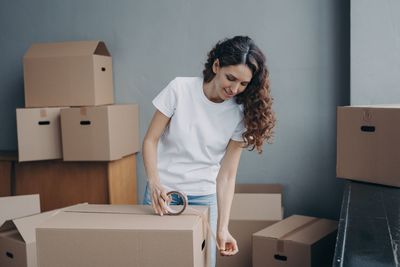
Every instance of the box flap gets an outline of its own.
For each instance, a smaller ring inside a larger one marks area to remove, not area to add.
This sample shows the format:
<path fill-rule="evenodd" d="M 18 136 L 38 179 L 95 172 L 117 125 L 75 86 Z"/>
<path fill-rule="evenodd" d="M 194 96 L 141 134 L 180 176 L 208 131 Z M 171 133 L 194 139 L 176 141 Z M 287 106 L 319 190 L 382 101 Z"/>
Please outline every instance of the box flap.
<path fill-rule="evenodd" d="M 110 56 L 110 55 L 103 41 L 74 41 L 72 42 L 43 43 L 38 43 L 32 44 L 26 53 L 24 57 L 25 58 L 55 57 L 76 56 L 86 56 L 95 54 L 99 55 Z"/>
<path fill-rule="evenodd" d="M 35 242 L 36 239 L 35 230 L 39 225 L 60 212 L 69 208 L 78 207 L 82 205 L 87 205 L 85 204 L 79 204 L 71 206 L 46 212 L 19 218 L 12 220 L 16 228 L 19 232 L 25 242 L 25 243 L 29 244 L 30 243 Z"/>
<path fill-rule="evenodd" d="M 297 215 L 293 215 L 285 219 L 258 232 L 254 233 L 253 236 L 272 238 L 279 240 L 288 240 L 296 242 L 310 245 L 337 229 L 337 222 L 325 219 L 305 216 Z"/>
<path fill-rule="evenodd" d="M 270 220 L 274 221 L 282 219 L 282 195 L 279 193 L 235 193 L 233 198 L 230 217 L 231 220 Z"/>
<path fill-rule="evenodd" d="M 161 216 L 154 214 L 151 206 L 143 205 L 92 205 L 88 205 L 66 210 L 57 214 L 38 227 L 38 229 L 87 229 L 110 230 L 191 230 L 202 221 L 200 214 L 206 215 L 209 208 L 202 206 L 190 206 L 191 209 L 178 216 Z"/>
<path fill-rule="evenodd" d="M 4 197 L 0 197 L 0 226 L 6 221 L 12 219 L 21 217 L 34 214 L 40 213 L 40 203 L 39 194 L 33 195 L 26 195 L 16 196 Z"/>

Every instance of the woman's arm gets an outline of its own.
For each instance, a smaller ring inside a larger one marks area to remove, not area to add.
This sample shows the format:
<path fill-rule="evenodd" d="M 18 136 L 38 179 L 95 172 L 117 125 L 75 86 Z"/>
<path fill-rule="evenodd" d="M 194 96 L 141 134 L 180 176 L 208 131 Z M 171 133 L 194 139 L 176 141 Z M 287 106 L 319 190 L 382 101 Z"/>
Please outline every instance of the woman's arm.
<path fill-rule="evenodd" d="M 144 138 L 142 152 L 143 150 L 143 160 L 146 173 L 147 174 L 152 202 L 152 206 L 155 212 L 161 216 L 166 213 L 166 206 L 165 202 L 168 198 L 166 194 L 167 193 L 161 185 L 157 167 L 157 148 L 158 142 L 165 129 L 170 122 L 170 118 L 164 115 L 164 114 L 157 110 L 154 114 L 151 122 L 146 134 Z"/>
<path fill-rule="evenodd" d="M 228 228 L 231 206 L 234 193 L 236 176 L 242 150 L 243 143 L 241 142 L 230 140 L 224 157 L 222 161 L 220 170 L 217 177 L 217 193 L 218 215 L 217 237 L 217 241 L 219 245 L 221 255 L 235 255 L 238 251 L 238 247 L 236 241 L 229 232 Z"/>

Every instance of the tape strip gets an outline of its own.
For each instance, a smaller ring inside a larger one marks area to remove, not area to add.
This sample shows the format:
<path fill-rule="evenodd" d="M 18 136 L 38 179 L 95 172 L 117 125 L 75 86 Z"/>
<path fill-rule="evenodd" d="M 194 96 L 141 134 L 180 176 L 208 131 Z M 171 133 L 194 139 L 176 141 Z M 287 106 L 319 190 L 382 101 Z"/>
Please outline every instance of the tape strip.
<path fill-rule="evenodd" d="M 80 110 L 80 115 L 82 116 L 86 116 L 87 114 L 87 108 L 85 107 L 81 107 Z"/>
<path fill-rule="evenodd" d="M 282 253 L 284 252 L 284 239 L 287 238 L 292 235 L 315 223 L 321 219 L 319 218 L 314 218 L 304 224 L 303 224 L 288 232 L 279 237 L 277 241 L 277 246 L 276 248 L 277 252 Z"/>
<path fill-rule="evenodd" d="M 42 108 L 41 110 L 40 108 L 40 117 L 42 118 L 47 117 L 47 110 Z"/>

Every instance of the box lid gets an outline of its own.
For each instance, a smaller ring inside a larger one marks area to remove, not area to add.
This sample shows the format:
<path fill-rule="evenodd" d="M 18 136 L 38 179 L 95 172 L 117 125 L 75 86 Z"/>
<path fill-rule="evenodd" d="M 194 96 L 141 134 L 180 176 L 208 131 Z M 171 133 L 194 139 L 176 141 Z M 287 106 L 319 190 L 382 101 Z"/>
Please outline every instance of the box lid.
<path fill-rule="evenodd" d="M 31 58 L 54 57 L 77 56 L 94 55 L 111 56 L 104 42 L 102 41 L 75 41 L 71 42 L 44 43 L 38 43 L 32 44 L 26 53 L 25 52 L 24 58 Z"/>
<path fill-rule="evenodd" d="M 89 204 L 78 207 L 74 207 L 63 211 L 54 216 L 38 227 L 38 229 L 87 229 L 110 230 L 193 230 L 195 226 L 202 221 L 202 216 L 207 214 L 209 208 L 202 206 L 190 206 L 190 210 L 185 210 L 185 212 L 178 216 L 171 216 L 165 215 L 163 216 L 155 215 L 150 205 L 101 205 Z"/>
<path fill-rule="evenodd" d="M 338 222 L 326 219 L 297 215 L 293 215 L 260 231 L 253 234 L 253 236 L 270 238 L 278 240 L 292 241 L 309 245 L 313 244 L 325 236 L 331 233 L 337 229 L 337 223 Z"/>
<path fill-rule="evenodd" d="M 38 193 L 33 195 L 10 196 L 8 197 L 0 197 L 0 228 L 4 222 L 8 220 L 25 216 L 40 213 L 40 201 Z"/>

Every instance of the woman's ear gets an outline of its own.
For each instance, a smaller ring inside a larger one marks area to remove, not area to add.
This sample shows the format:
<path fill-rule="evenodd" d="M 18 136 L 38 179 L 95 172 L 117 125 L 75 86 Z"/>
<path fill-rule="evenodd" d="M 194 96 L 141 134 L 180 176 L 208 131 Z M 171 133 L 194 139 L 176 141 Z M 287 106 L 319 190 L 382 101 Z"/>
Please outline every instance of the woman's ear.
<path fill-rule="evenodd" d="M 219 63 L 219 59 L 216 59 L 213 64 L 212 67 L 212 71 L 213 69 L 214 74 L 217 74 L 217 70 L 218 71 L 220 67 Z"/>

